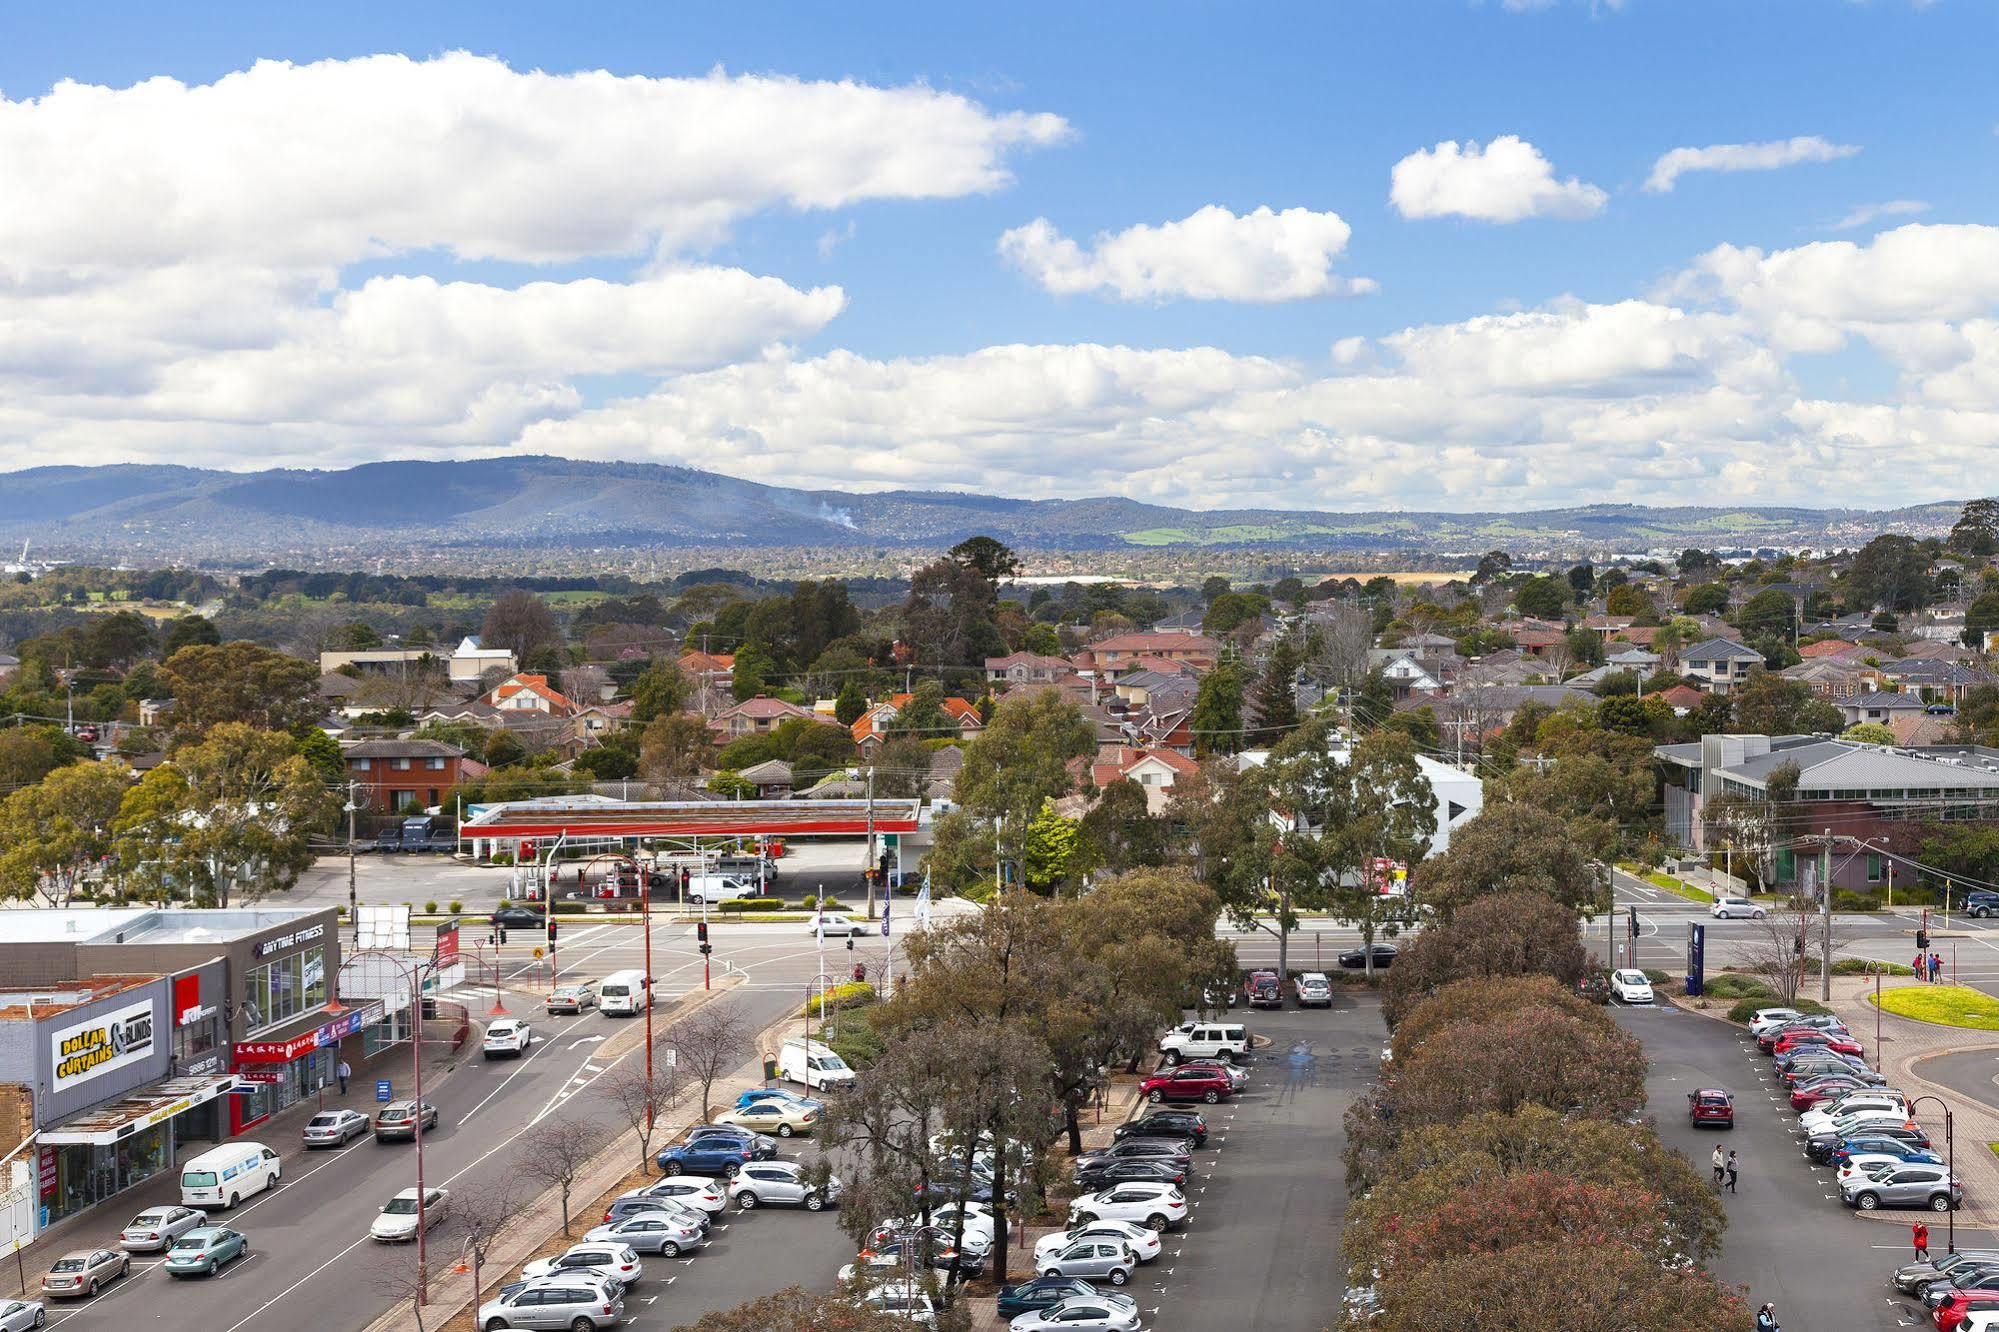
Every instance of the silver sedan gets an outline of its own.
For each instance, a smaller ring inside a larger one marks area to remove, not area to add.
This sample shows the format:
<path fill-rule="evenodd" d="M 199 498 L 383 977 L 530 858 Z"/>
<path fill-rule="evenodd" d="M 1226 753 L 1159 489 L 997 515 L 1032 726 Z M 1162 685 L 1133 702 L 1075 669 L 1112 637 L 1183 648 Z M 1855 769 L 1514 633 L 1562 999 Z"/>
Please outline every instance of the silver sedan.
<path fill-rule="evenodd" d="M 0 1332 L 26 1332 L 43 1327 L 46 1322 L 46 1313 L 42 1303 L 17 1300 L 0 1300 Z"/>
<path fill-rule="evenodd" d="M 205 1214 L 186 1207 L 166 1205 L 147 1209 L 136 1216 L 123 1230 L 120 1237 L 120 1247 L 129 1252 L 165 1251 L 180 1236 L 197 1227 L 208 1223 Z"/>
<path fill-rule="evenodd" d="M 1074 1296 L 1046 1308 L 1021 1314 L 1009 1324 L 1010 1332 L 1073 1332 L 1084 1329 L 1106 1332 L 1137 1332 L 1141 1325 L 1138 1307 L 1134 1301 L 1090 1296 Z"/>

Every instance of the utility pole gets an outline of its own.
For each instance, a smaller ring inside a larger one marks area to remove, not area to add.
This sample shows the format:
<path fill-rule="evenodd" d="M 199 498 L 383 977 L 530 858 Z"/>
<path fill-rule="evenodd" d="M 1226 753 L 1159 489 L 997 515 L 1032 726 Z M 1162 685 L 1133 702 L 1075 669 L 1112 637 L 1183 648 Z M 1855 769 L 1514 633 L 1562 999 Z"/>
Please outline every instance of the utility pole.
<path fill-rule="evenodd" d="M 357 893 L 356 878 L 356 850 L 355 843 L 357 804 L 355 798 L 357 783 L 351 781 L 348 785 L 348 798 L 345 811 L 348 815 L 348 858 L 349 920 L 355 931 L 356 946 L 359 943 Z"/>
<path fill-rule="evenodd" d="M 1822 933 L 1821 984 L 1821 1003 L 1829 1004 L 1833 956 L 1833 943 L 1831 909 L 1833 889 L 1832 880 L 1832 834 L 1827 827 L 1822 843 L 1820 861 L 1821 915 Z"/>
<path fill-rule="evenodd" d="M 866 772 L 866 815 L 867 833 L 864 875 L 867 896 L 866 919 L 872 922 L 875 915 L 875 881 L 876 847 L 874 817 L 874 768 L 871 763 Z"/>

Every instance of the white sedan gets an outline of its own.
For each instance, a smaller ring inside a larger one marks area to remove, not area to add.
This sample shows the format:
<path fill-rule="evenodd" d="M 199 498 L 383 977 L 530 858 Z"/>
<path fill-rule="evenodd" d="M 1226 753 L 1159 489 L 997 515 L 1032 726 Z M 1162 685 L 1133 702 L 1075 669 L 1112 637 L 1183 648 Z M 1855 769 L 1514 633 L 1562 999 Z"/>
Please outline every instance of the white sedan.
<path fill-rule="evenodd" d="M 1101 1220 L 1074 1226 L 1065 1232 L 1059 1231 L 1043 1237 L 1035 1244 L 1034 1259 L 1037 1268 L 1078 1240 L 1103 1236 L 1113 1237 L 1124 1242 L 1139 1263 L 1149 1263 L 1160 1257 L 1163 1247 L 1160 1235 L 1147 1227 L 1130 1222 Z"/>
<path fill-rule="evenodd" d="M 384 1242 L 408 1241 L 416 1237 L 418 1225 L 418 1191 L 414 1188 L 408 1188 L 401 1191 L 384 1206 L 370 1227 L 370 1238 Z M 422 1216 L 425 1229 L 433 1228 L 449 1214 L 449 1192 L 440 1188 L 426 1188 Z"/>
<path fill-rule="evenodd" d="M 503 1055 L 518 1056 L 525 1054 L 532 1045 L 534 1038 L 529 1024 L 517 1019 L 503 1018 L 492 1021 L 487 1027 L 483 1044 L 483 1055 L 488 1059 Z"/>
<path fill-rule="evenodd" d="M 1613 997 L 1626 1004 L 1650 1004 L 1654 1002 L 1654 995 L 1651 984 L 1644 972 L 1633 969 L 1622 969 L 1612 973 L 1611 988 Z"/>
<path fill-rule="evenodd" d="M 807 932 L 821 934 L 828 937 L 849 936 L 853 937 L 866 936 L 874 932 L 877 927 L 864 920 L 856 920 L 838 917 L 827 917 L 818 926 L 808 925 Z"/>
<path fill-rule="evenodd" d="M 1711 908 L 1711 916 L 1718 919 L 1745 918 L 1755 920 L 1765 919 L 1766 909 L 1746 899 L 1726 896 L 1716 898 Z"/>
<path fill-rule="evenodd" d="M 1139 1311 L 1134 1301 L 1118 1302 L 1101 1297 L 1074 1296 L 1044 1309 L 1022 1313 L 1008 1324 L 1010 1332 L 1076 1332 L 1083 1329 L 1097 1329 L 1103 1332 L 1137 1332 L 1141 1325 Z"/>

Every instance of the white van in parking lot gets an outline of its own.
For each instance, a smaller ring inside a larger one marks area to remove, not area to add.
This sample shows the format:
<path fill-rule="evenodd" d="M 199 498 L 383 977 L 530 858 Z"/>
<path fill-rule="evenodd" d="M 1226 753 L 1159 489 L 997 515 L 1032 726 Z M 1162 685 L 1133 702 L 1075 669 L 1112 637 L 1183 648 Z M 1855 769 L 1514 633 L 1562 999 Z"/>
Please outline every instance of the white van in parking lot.
<path fill-rule="evenodd" d="M 645 973 L 636 969 L 611 973 L 598 984 L 597 997 L 599 1011 L 606 1016 L 630 1016 L 640 1014 L 650 1003 L 651 996 Z"/>
<path fill-rule="evenodd" d="M 246 1141 L 232 1143 L 209 1150 L 187 1161 L 181 1171 L 181 1198 L 183 1206 L 232 1208 L 242 1200 L 279 1183 L 281 1168 L 277 1153 L 260 1143 Z"/>
<path fill-rule="evenodd" d="M 840 1089 L 854 1082 L 856 1075 L 832 1049 L 821 1042 L 790 1039 L 782 1047 L 778 1063 L 778 1074 L 787 1080 L 804 1084 L 809 1089 Z"/>

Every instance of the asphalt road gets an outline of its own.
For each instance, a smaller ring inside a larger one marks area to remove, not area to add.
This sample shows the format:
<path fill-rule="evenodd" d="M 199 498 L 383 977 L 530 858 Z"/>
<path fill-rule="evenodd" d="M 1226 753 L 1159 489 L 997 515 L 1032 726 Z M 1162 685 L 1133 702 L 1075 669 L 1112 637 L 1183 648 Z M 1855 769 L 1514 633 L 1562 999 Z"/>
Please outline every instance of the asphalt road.
<path fill-rule="evenodd" d="M 1914 1067 L 1923 1078 L 1946 1086 L 1966 1099 L 1978 1102 L 1991 1109 L 1999 1110 L 1999 1053 L 1986 1050 L 1932 1056 L 1917 1062 Z"/>
<path fill-rule="evenodd" d="M 1647 1077 L 1648 1110 L 1657 1120 L 1661 1137 L 1705 1171 L 1715 1145 L 1738 1152 L 1742 1165 L 1738 1195 L 1723 1195 L 1730 1222 L 1721 1255 L 1710 1265 L 1723 1280 L 1744 1286 L 1753 1306 L 1772 1300 L 1786 1332 L 1862 1332 L 1928 1324 L 1918 1303 L 1898 1297 L 1886 1279 L 1889 1271 L 1912 1256 L 1907 1222 L 1930 1222 L 1940 1252 L 1943 1229 L 1928 1212 L 1883 1213 L 1884 1220 L 1866 1220 L 1840 1203 L 1831 1169 L 1812 1165 L 1803 1154 L 1796 1114 L 1778 1093 L 1770 1062 L 1742 1032 L 1715 1021 L 1664 1007 L 1614 1010 L 1617 1021 L 1641 1037 L 1651 1064 Z M 1720 1086 L 1734 1092 L 1738 1120 L 1734 1130 L 1693 1129 L 1687 1122 L 1684 1097 L 1694 1087 Z M 1990 1236 L 1959 1228 L 1959 1247 L 1988 1244 Z"/>

